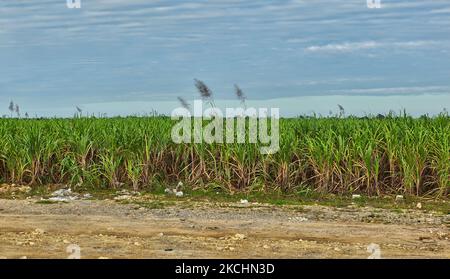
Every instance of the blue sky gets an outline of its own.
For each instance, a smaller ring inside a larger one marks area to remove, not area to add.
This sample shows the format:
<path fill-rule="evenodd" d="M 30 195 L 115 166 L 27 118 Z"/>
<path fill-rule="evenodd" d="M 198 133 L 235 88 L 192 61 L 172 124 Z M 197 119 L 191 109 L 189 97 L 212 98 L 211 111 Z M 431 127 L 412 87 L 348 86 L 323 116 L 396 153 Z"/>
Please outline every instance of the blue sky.
<path fill-rule="evenodd" d="M 385 112 L 405 108 L 412 114 L 437 113 L 450 106 L 450 1 L 446 0 L 381 0 L 382 9 L 368 9 L 365 0 L 198 0 L 81 0 L 82 9 L 67 9 L 66 0 L 0 0 L 0 114 L 8 114 L 8 104 L 12 99 L 31 115 L 73 115 L 76 105 L 91 113 L 123 114 L 144 113 L 154 109 L 167 114 L 177 104 L 176 97 L 180 96 L 192 102 L 196 95 L 193 78 L 204 80 L 213 89 L 216 99 L 223 100 L 222 104 L 232 104 L 234 83 L 238 83 L 252 103 L 263 106 L 280 106 L 281 114 L 292 115 L 315 112 L 324 114 L 337 110 L 337 103 L 341 104 L 351 113 L 360 114 Z"/>

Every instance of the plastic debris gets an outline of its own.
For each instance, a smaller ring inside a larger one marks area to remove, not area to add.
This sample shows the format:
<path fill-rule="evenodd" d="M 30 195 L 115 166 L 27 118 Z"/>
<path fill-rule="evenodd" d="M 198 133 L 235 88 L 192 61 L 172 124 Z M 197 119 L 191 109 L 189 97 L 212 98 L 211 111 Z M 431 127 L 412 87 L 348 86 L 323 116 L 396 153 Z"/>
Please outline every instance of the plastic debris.
<path fill-rule="evenodd" d="M 55 191 L 50 195 L 53 196 L 68 196 L 72 195 L 72 192 L 70 188 L 68 189 L 60 189 Z"/>
<path fill-rule="evenodd" d="M 175 193 L 176 197 L 183 197 L 183 192 L 181 191 L 179 191 Z"/>
<path fill-rule="evenodd" d="M 88 193 L 82 195 L 78 193 L 74 192 L 69 188 L 64 188 L 55 191 L 51 193 L 49 198 L 48 199 L 42 198 L 41 200 L 47 201 L 60 202 L 67 202 L 82 199 L 88 199 L 92 198 L 92 195 Z"/>
<path fill-rule="evenodd" d="M 179 182 L 175 188 L 175 189 L 166 188 L 164 192 L 167 194 L 172 195 L 172 194 L 176 196 L 177 197 L 183 197 L 184 195 L 184 194 L 181 190 L 182 186 L 183 188 L 183 183 L 181 182 Z"/>
<path fill-rule="evenodd" d="M 50 201 L 61 202 L 65 202 L 72 201 L 78 199 L 78 194 L 71 192 L 73 191 L 69 188 L 70 189 L 60 189 L 53 192 L 48 200 Z"/>

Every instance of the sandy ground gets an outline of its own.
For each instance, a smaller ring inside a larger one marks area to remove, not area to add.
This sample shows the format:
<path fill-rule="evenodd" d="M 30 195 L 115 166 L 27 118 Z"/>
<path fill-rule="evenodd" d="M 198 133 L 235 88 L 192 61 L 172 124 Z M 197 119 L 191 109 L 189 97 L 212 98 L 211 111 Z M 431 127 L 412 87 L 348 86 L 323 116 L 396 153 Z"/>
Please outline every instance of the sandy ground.
<path fill-rule="evenodd" d="M 121 204 L 112 200 L 78 200 L 67 203 L 41 204 L 34 199 L 21 200 L 0 200 L 0 258 L 65 258 L 69 256 L 85 258 L 367 258 L 372 255 L 368 251 L 368 245 L 375 244 L 372 256 L 386 258 L 450 258 L 449 216 L 411 210 L 400 213 L 382 209 L 353 207 L 335 208 L 320 206 L 273 206 L 260 204 L 218 203 L 191 202 L 187 205 L 182 201 L 160 208 L 149 208 L 134 204 Z M 378 255 L 376 245 L 380 247 Z"/>

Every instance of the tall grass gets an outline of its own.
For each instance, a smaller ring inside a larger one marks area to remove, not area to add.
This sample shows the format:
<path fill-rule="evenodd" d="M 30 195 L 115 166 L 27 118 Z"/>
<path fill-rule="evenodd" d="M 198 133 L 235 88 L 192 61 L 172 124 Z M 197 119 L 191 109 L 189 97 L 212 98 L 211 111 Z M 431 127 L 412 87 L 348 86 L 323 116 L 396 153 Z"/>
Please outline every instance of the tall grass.
<path fill-rule="evenodd" d="M 128 186 L 137 189 L 151 188 L 155 183 L 175 183 L 182 181 L 193 187 L 216 185 L 233 191 L 250 189 L 294 191 L 303 187 L 327 193 L 364 193 L 370 195 L 401 193 L 416 195 L 448 196 L 450 185 L 450 120 L 448 115 L 442 115 L 432 118 L 391 117 L 381 118 L 312 118 L 280 119 L 280 151 L 272 155 L 263 155 L 259 153 L 260 144 L 174 144 L 170 137 L 170 131 L 175 122 L 166 117 L 90 118 L 58 119 L 0 119 L 0 178 L 1 182 L 34 185 L 56 183 L 116 188 Z"/>

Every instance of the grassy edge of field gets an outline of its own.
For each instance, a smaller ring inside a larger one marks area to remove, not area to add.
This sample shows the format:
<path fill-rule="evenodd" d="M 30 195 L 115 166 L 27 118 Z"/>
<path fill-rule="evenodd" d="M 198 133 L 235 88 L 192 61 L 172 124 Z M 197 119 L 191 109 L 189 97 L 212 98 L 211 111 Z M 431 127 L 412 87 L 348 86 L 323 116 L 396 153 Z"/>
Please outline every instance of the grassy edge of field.
<path fill-rule="evenodd" d="M 180 205 L 185 208 L 191 206 L 196 203 L 213 203 L 217 206 L 221 207 L 240 206 L 240 200 L 248 200 L 248 207 L 266 205 L 297 209 L 305 205 L 318 205 L 330 207 L 342 208 L 351 206 L 358 207 L 371 207 L 375 209 L 383 209 L 388 210 L 394 213 L 403 213 L 407 210 L 419 210 L 423 212 L 431 212 L 441 215 L 446 215 L 450 214 L 450 204 L 448 198 L 430 198 L 405 195 L 401 201 L 396 200 L 396 195 L 386 195 L 379 197 L 371 197 L 362 195 L 358 198 L 352 198 L 351 195 L 325 194 L 312 191 L 301 191 L 285 193 L 278 191 L 243 191 L 231 192 L 215 187 L 197 189 L 185 188 L 183 197 L 177 197 L 174 195 L 168 195 L 163 191 L 167 188 L 162 185 L 158 185 L 149 190 L 143 190 L 135 193 L 137 198 L 133 198 L 116 202 L 123 204 L 134 204 L 141 207 L 152 209 L 163 208 L 169 206 Z M 44 200 L 55 190 L 62 188 L 60 185 L 50 185 L 46 186 L 38 186 L 34 187 L 28 192 L 15 191 L 9 192 L 0 192 L 0 199 L 11 199 L 44 198 L 37 201 L 38 204 L 53 204 L 58 202 Z M 106 188 L 102 189 L 91 187 L 81 187 L 73 191 L 82 194 L 88 193 L 92 195 L 92 200 L 112 200 L 119 195 L 121 190 L 133 191 L 129 188 L 113 189 Z M 419 202 L 421 204 L 421 208 L 416 207 Z"/>

